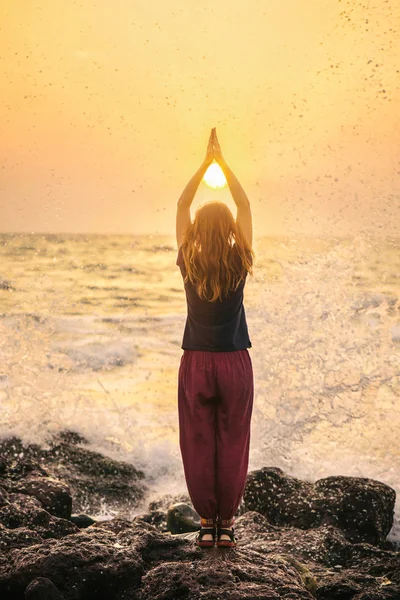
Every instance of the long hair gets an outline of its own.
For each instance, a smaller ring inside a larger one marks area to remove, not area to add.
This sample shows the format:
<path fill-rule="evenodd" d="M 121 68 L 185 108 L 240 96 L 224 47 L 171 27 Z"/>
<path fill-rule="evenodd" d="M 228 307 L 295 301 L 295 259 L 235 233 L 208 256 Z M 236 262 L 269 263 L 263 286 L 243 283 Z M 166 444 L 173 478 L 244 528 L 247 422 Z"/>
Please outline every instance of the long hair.
<path fill-rule="evenodd" d="M 186 270 L 184 281 L 190 280 L 195 287 L 198 295 L 202 298 L 212 302 L 227 296 L 231 290 L 236 290 L 247 271 L 252 276 L 252 260 L 254 253 L 226 204 L 216 201 L 206 203 L 197 209 L 194 221 L 187 228 L 182 246 L 182 254 Z M 235 257 L 232 247 L 233 241 L 240 260 Z"/>

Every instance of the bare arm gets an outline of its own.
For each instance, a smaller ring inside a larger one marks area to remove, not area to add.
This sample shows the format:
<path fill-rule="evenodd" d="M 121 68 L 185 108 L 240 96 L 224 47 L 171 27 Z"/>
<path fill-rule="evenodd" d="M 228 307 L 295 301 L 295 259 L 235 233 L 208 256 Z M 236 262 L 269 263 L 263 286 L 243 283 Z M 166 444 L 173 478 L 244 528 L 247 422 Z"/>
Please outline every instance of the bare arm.
<path fill-rule="evenodd" d="M 177 203 L 176 226 L 176 237 L 178 250 L 183 243 L 186 231 L 191 222 L 190 212 L 190 208 L 196 192 L 201 181 L 209 165 L 207 163 L 203 163 L 190 180 L 183 191 Z"/>
<path fill-rule="evenodd" d="M 242 205 L 249 204 L 249 200 L 244 190 L 239 181 L 233 172 L 227 164 L 225 160 L 222 158 L 218 161 L 225 176 L 234 201 L 238 208 Z"/>
<path fill-rule="evenodd" d="M 214 156 L 223 171 L 225 176 L 234 201 L 237 207 L 237 216 L 236 221 L 243 233 L 250 247 L 252 247 L 253 230 L 252 223 L 252 218 L 250 204 L 249 200 L 245 192 L 237 178 L 226 162 L 222 154 L 220 146 L 214 128 L 214 137 L 213 141 L 214 147 Z"/>
<path fill-rule="evenodd" d="M 200 167 L 190 180 L 184 189 L 177 203 L 176 228 L 176 236 L 178 249 L 181 246 L 184 240 L 187 228 L 191 223 L 190 212 L 190 208 L 199 185 L 205 174 L 209 166 L 213 161 L 214 157 L 213 144 L 213 130 L 211 130 L 206 155 Z"/>
<path fill-rule="evenodd" d="M 236 221 L 243 233 L 250 247 L 252 247 L 253 232 L 252 221 L 252 217 L 249 199 L 237 178 L 227 164 L 223 158 L 219 164 L 224 173 L 234 201 L 237 207 L 237 214 Z"/>
<path fill-rule="evenodd" d="M 200 167 L 193 176 L 188 183 L 184 189 L 178 201 L 178 205 L 186 208 L 190 208 L 199 185 L 205 174 L 208 168 L 211 163 L 204 161 Z"/>

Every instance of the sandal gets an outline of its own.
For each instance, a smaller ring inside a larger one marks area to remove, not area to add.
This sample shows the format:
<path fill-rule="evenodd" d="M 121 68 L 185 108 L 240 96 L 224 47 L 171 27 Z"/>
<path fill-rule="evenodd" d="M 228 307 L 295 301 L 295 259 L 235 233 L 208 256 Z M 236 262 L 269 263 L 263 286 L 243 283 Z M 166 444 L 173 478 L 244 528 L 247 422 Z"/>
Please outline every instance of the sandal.
<path fill-rule="evenodd" d="M 217 547 L 230 547 L 228 548 L 236 547 L 236 543 L 237 541 L 235 537 L 234 532 L 233 524 L 235 519 L 233 518 L 231 519 L 219 521 L 217 528 Z M 220 539 L 220 535 L 227 535 L 230 539 L 228 540 L 224 539 Z M 231 529 L 223 528 L 225 527 L 220 527 L 221 524 L 227 527 L 232 525 Z"/>
<path fill-rule="evenodd" d="M 237 541 L 234 535 L 234 529 L 232 526 L 232 529 L 218 528 L 217 531 L 217 546 L 220 547 L 230 547 L 228 548 L 236 547 L 236 543 Z M 220 537 L 223 534 L 230 536 L 230 540 L 226 540 L 226 539 L 221 540 Z"/>
<path fill-rule="evenodd" d="M 216 522 L 212 519 L 205 519 L 201 518 L 201 528 L 196 538 L 196 542 L 198 546 L 203 547 L 213 547 L 215 543 L 216 537 Z M 203 540 L 203 535 L 212 535 L 213 540 Z M 210 527 L 205 527 L 202 525 L 213 525 Z"/>

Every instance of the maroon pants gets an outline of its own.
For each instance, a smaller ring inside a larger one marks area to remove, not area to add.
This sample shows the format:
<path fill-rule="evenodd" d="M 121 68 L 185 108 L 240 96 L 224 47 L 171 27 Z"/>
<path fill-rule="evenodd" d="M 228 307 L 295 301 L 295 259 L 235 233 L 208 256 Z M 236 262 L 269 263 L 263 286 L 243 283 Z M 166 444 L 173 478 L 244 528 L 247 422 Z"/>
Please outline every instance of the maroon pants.
<path fill-rule="evenodd" d="M 218 352 L 194 350 L 184 350 L 180 363 L 178 379 L 178 402 L 180 447 L 188 491 L 194 508 L 199 515 L 206 519 L 214 518 L 229 519 L 234 516 L 239 506 L 245 488 L 248 466 L 250 438 L 250 426 L 253 402 L 254 384 L 251 357 L 246 349 L 227 352 Z"/>

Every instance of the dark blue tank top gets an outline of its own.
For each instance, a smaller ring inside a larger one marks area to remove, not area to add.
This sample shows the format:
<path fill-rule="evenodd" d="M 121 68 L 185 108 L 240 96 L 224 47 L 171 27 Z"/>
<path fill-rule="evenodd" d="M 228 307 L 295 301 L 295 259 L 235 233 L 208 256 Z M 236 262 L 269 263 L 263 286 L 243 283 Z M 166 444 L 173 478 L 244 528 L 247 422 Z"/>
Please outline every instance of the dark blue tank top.
<path fill-rule="evenodd" d="M 222 301 L 218 299 L 213 302 L 200 298 L 197 293 L 195 287 L 189 280 L 184 284 L 187 304 L 187 316 L 181 349 L 200 350 L 222 352 L 240 350 L 252 347 L 248 332 L 245 311 L 243 303 L 243 291 L 247 276 L 247 272 L 235 291 L 231 291 Z M 178 252 L 176 263 L 179 267 L 183 278 L 187 275 L 182 253 L 182 246 Z M 234 253 L 233 260 L 241 260 L 234 244 L 230 250 Z"/>

